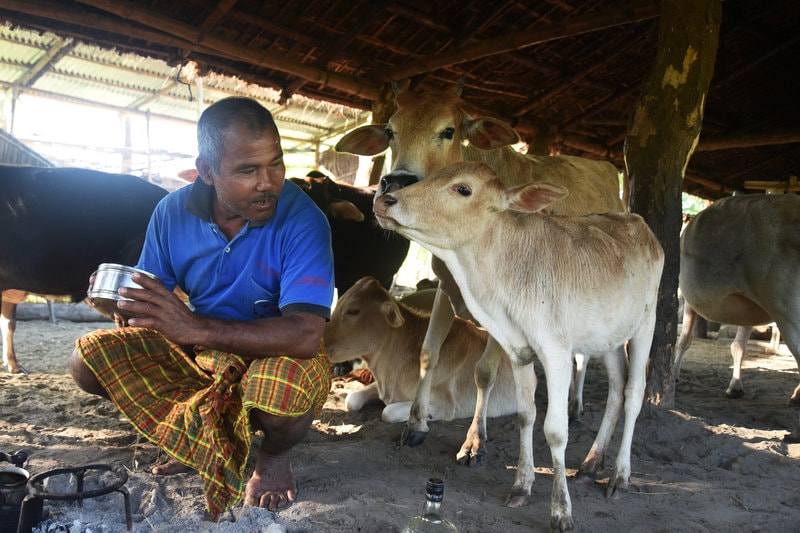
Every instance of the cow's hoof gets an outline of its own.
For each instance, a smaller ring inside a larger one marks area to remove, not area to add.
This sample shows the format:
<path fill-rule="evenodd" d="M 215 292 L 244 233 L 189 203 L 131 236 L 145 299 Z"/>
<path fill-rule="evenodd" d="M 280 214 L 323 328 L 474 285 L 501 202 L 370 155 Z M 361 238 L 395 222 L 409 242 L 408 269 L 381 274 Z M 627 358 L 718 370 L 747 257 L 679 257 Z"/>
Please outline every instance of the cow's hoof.
<path fill-rule="evenodd" d="M 558 532 L 562 532 L 572 530 L 574 527 L 574 523 L 571 516 L 556 516 L 551 518 L 551 531 Z"/>
<path fill-rule="evenodd" d="M 731 399 L 738 399 L 744 397 L 744 391 L 740 389 L 734 389 L 732 390 L 727 390 L 725 393 L 726 396 Z"/>
<path fill-rule="evenodd" d="M 518 508 L 524 505 L 527 501 L 528 495 L 524 493 L 511 493 L 507 498 L 504 504 L 507 507 L 514 508 Z"/>
<path fill-rule="evenodd" d="M 424 442 L 428 432 L 415 431 L 405 428 L 401 436 L 401 445 L 406 445 L 409 447 L 415 447 L 420 445 Z"/>
<path fill-rule="evenodd" d="M 487 455 L 485 451 L 480 451 L 476 453 L 466 453 L 457 455 L 456 460 L 457 464 L 464 466 L 473 467 L 481 466 L 485 463 Z"/>

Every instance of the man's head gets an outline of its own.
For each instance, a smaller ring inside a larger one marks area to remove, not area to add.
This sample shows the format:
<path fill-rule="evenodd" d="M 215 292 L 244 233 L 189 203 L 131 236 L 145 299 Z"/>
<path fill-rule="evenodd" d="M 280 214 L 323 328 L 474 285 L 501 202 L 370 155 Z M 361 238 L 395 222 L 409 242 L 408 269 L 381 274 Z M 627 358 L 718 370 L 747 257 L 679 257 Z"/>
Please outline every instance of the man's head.
<path fill-rule="evenodd" d="M 274 216 L 278 199 L 284 183 L 285 171 L 279 133 L 272 117 L 268 110 L 252 99 L 237 97 L 230 97 L 213 104 L 202 115 L 198 123 L 198 135 L 199 155 L 196 161 L 197 170 L 202 181 L 216 189 L 213 210 L 214 221 L 221 225 L 227 222 L 233 225 L 244 225 L 246 220 L 262 224 Z"/>
<path fill-rule="evenodd" d="M 217 102 L 209 107 L 202 113 L 197 126 L 197 132 L 199 155 L 209 163 L 215 171 L 219 171 L 219 165 L 225 149 L 225 137 L 230 127 L 237 124 L 254 136 L 260 136 L 268 129 L 273 130 L 276 141 L 280 142 L 279 134 L 273 118 L 270 112 L 255 100 L 243 97 L 229 97 Z"/>

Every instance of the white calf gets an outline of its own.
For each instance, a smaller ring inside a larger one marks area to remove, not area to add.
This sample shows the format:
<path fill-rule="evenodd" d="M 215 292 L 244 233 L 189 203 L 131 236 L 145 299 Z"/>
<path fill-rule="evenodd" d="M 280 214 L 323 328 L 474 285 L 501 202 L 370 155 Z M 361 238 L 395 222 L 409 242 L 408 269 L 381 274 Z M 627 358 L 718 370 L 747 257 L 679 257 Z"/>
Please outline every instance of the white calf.
<path fill-rule="evenodd" d="M 374 155 L 391 148 L 392 171 L 381 179 L 381 193 L 425 178 L 436 170 L 461 161 L 482 161 L 490 165 L 507 186 L 536 181 L 547 181 L 566 187 L 569 191 L 569 198 L 546 207 L 548 211 L 564 214 L 584 214 L 626 210 L 625 204 L 620 198 L 618 171 L 611 163 L 570 156 L 540 156 L 520 154 L 510 146 L 519 141 L 519 136 L 510 125 L 489 117 L 473 117 L 466 110 L 470 107 L 460 98 L 461 88 L 451 94 L 418 96 L 410 92 L 396 92 L 397 111 L 386 124 L 373 124 L 360 127 L 343 136 L 336 146 L 336 150 L 362 155 Z M 455 314 L 464 318 L 471 318 L 456 283 L 438 258 L 433 257 L 432 268 L 440 280 L 428 330 L 420 355 L 422 377 L 415 398 L 415 403 L 401 438 L 403 443 L 413 446 L 422 444 L 428 432 L 427 421 L 430 402 L 430 374 L 435 373 L 441 345 Z M 485 454 L 484 446 L 486 431 L 485 422 L 477 418 L 472 422 L 463 445 L 457 456 L 459 463 L 479 462 Z M 502 357 L 502 349 L 491 336 L 485 352 L 485 370 L 491 383 L 492 366 Z"/>
<path fill-rule="evenodd" d="M 363 389 L 350 392 L 346 399 L 347 411 L 358 411 L 369 401 L 380 399 L 386 404 L 381 417 L 386 423 L 407 421 L 420 378 L 419 354 L 428 325 L 429 315 L 397 300 L 386 291 L 374 277 L 364 277 L 358 281 L 340 297 L 325 330 L 324 341 L 329 358 L 333 363 L 359 358 L 363 360 L 376 380 Z M 444 343 L 432 386 L 431 420 L 449 420 L 473 416 L 476 405 L 476 381 L 479 377 L 473 373 L 487 343 L 488 333 L 471 322 L 456 318 Z M 510 361 L 502 357 L 487 416 L 502 416 L 516 412 L 515 390 Z"/>
<path fill-rule="evenodd" d="M 512 360 L 517 391 L 520 432 L 520 456 L 515 481 L 506 505 L 517 506 L 526 502 L 534 477 L 532 430 L 536 412 L 534 397 L 536 382 L 532 362 L 538 355 L 548 382 L 548 409 L 543 427 L 553 461 L 553 488 L 551 502 L 551 527 L 564 530 L 573 526 L 564 459 L 568 428 L 568 393 L 574 352 L 602 355 L 608 372 L 609 388 L 606 410 L 593 446 L 580 468 L 580 474 L 594 476 L 603 463 L 606 450 L 624 404 L 624 429 L 614 469 L 606 493 L 627 487 L 630 474 L 630 454 L 635 422 L 643 402 L 646 367 L 653 335 L 658 288 L 663 264 L 663 251 L 642 217 L 624 213 L 582 216 L 558 216 L 536 212 L 567 195 L 567 189 L 545 183 L 529 183 L 506 188 L 489 167 L 482 163 L 460 163 L 438 171 L 419 183 L 376 197 L 374 207 L 380 224 L 421 244 L 444 261 L 459 287 L 470 312 L 500 344 Z M 625 377 L 625 345 L 628 341 L 628 373 Z"/>

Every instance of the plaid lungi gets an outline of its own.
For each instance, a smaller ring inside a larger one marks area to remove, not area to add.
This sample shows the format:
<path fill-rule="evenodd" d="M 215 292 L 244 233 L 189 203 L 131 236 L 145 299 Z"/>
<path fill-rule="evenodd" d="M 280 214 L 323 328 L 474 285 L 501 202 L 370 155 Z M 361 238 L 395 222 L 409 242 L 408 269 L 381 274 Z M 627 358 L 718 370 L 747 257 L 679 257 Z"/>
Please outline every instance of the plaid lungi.
<path fill-rule="evenodd" d="M 270 357 L 249 361 L 230 353 L 195 346 L 193 354 L 167 340 L 155 330 L 128 327 L 91 332 L 77 340 L 76 347 L 82 359 L 93 372 L 114 403 L 144 437 L 161 447 L 169 456 L 198 471 L 203 481 L 209 512 L 215 517 L 241 500 L 244 488 L 244 473 L 250 449 L 249 411 L 254 407 L 270 414 L 292 417 L 300 416 L 312 409 L 318 414 L 327 398 L 331 380 L 330 364 L 322 346 L 315 358 Z"/>

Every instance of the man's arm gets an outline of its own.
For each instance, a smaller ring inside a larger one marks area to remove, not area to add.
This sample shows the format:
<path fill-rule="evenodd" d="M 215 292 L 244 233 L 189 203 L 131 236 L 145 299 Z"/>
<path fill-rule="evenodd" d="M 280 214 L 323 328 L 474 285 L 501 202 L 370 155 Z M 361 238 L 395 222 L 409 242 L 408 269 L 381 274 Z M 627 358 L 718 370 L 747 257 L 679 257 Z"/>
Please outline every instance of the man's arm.
<path fill-rule="evenodd" d="M 121 295 L 135 300 L 121 300 L 118 306 L 123 310 L 146 316 L 142 318 L 130 318 L 128 322 L 130 326 L 150 328 L 158 331 L 174 343 L 184 345 L 199 345 L 209 348 L 233 353 L 248 358 L 258 358 L 283 355 L 300 358 L 312 358 L 318 351 L 326 321 L 323 317 L 307 313 L 299 313 L 285 316 L 247 321 L 224 320 L 200 316 L 191 311 L 176 295 L 159 282 L 137 273 L 132 279 L 144 289 L 120 288 Z"/>

